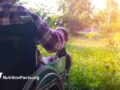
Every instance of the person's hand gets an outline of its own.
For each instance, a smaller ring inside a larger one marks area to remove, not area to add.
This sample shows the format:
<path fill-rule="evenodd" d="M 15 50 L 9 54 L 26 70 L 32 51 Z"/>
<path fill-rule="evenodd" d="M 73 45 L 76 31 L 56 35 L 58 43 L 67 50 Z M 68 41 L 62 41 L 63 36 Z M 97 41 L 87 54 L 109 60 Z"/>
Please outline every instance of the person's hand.
<path fill-rule="evenodd" d="M 62 31 L 64 34 L 64 38 L 67 43 L 68 39 L 68 32 L 66 28 L 62 27 L 59 27 L 61 26 L 57 27 L 58 30 L 62 30 Z"/>

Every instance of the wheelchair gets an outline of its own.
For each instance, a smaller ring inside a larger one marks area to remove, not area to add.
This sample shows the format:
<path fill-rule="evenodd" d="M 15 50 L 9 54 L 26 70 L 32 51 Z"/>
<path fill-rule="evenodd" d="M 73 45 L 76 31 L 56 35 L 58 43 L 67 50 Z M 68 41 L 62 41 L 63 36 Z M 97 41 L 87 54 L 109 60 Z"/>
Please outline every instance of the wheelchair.
<path fill-rule="evenodd" d="M 62 55 L 64 52 L 64 56 L 58 60 L 55 61 L 41 67 L 37 68 L 36 65 L 36 52 L 37 48 L 36 35 L 37 29 L 35 25 L 31 22 L 31 24 L 29 21 L 29 23 L 4 26 L 0 26 L 0 73 L 2 73 L 0 80 L 0 90 L 63 90 L 65 89 L 65 85 L 67 82 L 67 89 L 70 90 L 69 79 L 69 73 L 71 65 L 71 60 L 70 56 L 66 51 L 64 47 L 60 52 L 59 55 Z M 39 77 L 39 80 L 33 79 L 26 79 L 22 78 L 22 80 L 18 78 L 15 79 L 15 77 L 21 77 L 24 76 L 28 76 L 35 77 Z"/>

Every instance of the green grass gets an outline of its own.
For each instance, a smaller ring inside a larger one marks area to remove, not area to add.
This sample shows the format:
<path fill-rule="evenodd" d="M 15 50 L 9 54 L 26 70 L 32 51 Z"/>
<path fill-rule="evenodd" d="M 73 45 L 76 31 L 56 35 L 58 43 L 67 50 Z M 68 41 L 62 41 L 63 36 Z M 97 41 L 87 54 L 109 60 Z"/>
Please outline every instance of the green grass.
<path fill-rule="evenodd" d="M 71 72 L 71 80 L 70 78 L 71 85 L 71 89 L 74 90 L 120 90 L 120 57 L 120 53 L 118 49 L 112 48 L 103 47 L 99 45 L 98 47 L 95 47 L 95 43 L 97 44 L 99 43 L 94 41 L 94 44 L 89 45 L 89 42 L 93 42 L 91 41 L 87 41 L 87 43 L 84 42 L 86 41 L 81 42 L 81 40 L 77 39 L 73 39 L 68 43 L 67 48 L 68 52 L 71 54 L 73 63 L 72 65 Z"/>
<path fill-rule="evenodd" d="M 97 41 L 93 41 L 88 39 L 84 40 L 84 39 L 82 40 L 78 38 L 71 38 L 66 46 L 67 50 L 70 54 L 72 58 L 72 65 L 70 73 L 70 80 L 71 90 L 120 90 L 120 52 L 118 48 L 108 48 L 105 43 L 102 43 L 96 40 Z M 45 54 L 45 56 L 50 55 L 44 51 L 46 50 L 42 50 L 44 56 Z"/>

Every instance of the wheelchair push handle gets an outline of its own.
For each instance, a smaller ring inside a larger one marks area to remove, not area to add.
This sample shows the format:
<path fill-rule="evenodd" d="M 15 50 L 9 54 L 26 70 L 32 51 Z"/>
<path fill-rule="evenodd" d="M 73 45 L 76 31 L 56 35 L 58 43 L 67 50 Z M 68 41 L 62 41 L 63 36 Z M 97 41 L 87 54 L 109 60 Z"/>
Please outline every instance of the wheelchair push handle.
<path fill-rule="evenodd" d="M 56 57 L 57 55 L 59 59 L 60 58 L 66 55 L 67 51 L 66 53 L 66 50 L 64 46 L 61 50 L 56 53 Z"/>
<path fill-rule="evenodd" d="M 66 58 L 66 70 L 69 71 L 72 63 L 71 61 L 71 57 L 67 52 L 65 47 L 64 46 L 61 50 L 56 53 L 56 54 L 58 57 L 59 58 L 63 57 L 64 55 Z"/>

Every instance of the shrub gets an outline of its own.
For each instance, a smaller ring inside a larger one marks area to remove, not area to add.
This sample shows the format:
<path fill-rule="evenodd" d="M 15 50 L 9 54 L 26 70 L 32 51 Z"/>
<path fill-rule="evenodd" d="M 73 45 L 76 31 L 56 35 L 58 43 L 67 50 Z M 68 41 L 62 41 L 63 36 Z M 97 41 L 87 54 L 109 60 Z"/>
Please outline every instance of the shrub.
<path fill-rule="evenodd" d="M 113 37 L 113 40 L 117 42 L 120 42 L 120 32 L 116 32 Z"/>
<path fill-rule="evenodd" d="M 95 38 L 93 39 L 101 37 L 101 34 L 98 32 L 88 32 L 90 33 L 86 33 L 85 36 L 85 37 L 89 39 L 92 39 Z"/>
<path fill-rule="evenodd" d="M 92 32 L 88 33 L 85 35 L 86 38 L 91 39 L 95 37 L 97 35 L 94 33 L 90 33 Z"/>

